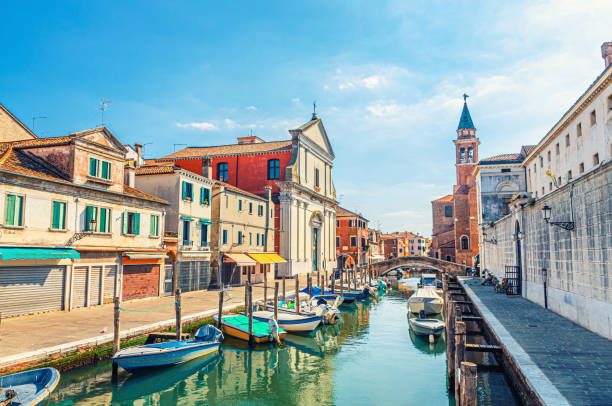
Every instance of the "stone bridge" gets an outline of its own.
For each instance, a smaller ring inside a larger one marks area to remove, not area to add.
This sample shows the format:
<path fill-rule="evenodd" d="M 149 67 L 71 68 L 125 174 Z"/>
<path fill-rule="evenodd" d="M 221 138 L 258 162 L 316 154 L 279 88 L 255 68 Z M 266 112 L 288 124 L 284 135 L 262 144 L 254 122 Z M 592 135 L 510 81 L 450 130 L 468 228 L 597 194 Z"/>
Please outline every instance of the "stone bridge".
<path fill-rule="evenodd" d="M 376 276 L 388 270 L 396 268 L 426 268 L 453 275 L 465 275 L 467 266 L 459 264 L 425 256 L 406 256 L 389 259 L 371 264 L 371 269 Z"/>

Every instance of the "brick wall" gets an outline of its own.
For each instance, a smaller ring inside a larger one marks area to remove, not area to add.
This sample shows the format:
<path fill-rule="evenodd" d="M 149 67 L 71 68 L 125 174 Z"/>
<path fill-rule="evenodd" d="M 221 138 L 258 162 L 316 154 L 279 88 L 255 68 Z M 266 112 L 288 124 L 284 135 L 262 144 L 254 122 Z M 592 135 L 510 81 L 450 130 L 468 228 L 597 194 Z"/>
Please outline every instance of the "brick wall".
<path fill-rule="evenodd" d="M 504 276 L 504 265 L 521 265 L 522 294 L 528 299 L 539 304 L 544 305 L 544 294 L 542 268 L 548 269 L 548 305 L 551 310 L 607 338 L 612 338 L 612 232 L 612 161 L 607 163 L 549 194 L 530 205 L 513 204 L 512 213 L 495 223 L 494 227 L 486 227 L 487 239 L 495 236 L 498 244 L 484 243 L 482 249 L 483 268 Z M 542 208 L 545 204 L 552 208 L 551 221 L 569 221 L 572 207 L 575 230 L 571 232 L 544 222 Z M 516 237 L 517 224 L 521 234 Z"/>
<path fill-rule="evenodd" d="M 122 299 L 126 300 L 160 295 L 159 294 L 160 265 L 123 265 L 123 271 L 122 294 Z"/>

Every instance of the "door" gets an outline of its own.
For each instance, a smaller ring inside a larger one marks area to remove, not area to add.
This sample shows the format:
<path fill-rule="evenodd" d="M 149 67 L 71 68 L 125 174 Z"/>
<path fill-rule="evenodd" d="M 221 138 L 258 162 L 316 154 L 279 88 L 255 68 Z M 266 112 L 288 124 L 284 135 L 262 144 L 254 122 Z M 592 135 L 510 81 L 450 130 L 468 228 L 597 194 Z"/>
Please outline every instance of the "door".
<path fill-rule="evenodd" d="M 14 316 L 59 310 L 63 310 L 65 271 L 65 266 L 55 267 L 22 267 L 0 268 L 0 311 L 3 317 Z"/>
<path fill-rule="evenodd" d="M 73 284 L 72 295 L 73 293 L 72 308 L 84 307 L 86 306 L 87 292 L 87 288 L 88 286 L 87 281 L 88 267 L 75 267 L 74 269 Z"/>
<path fill-rule="evenodd" d="M 104 303 L 108 303 L 112 302 L 116 294 L 115 288 L 116 281 L 117 265 L 111 266 L 104 266 Z"/>
<path fill-rule="evenodd" d="M 517 220 L 515 224 L 516 248 L 516 273 L 517 271 L 516 279 L 516 295 L 522 295 L 522 268 L 521 245 L 521 241 L 520 237 L 521 235 L 519 222 Z"/>
<path fill-rule="evenodd" d="M 90 296 L 88 306 L 97 305 L 101 304 L 101 291 L 102 285 L 101 287 L 102 277 L 102 266 L 93 266 L 90 270 L 90 277 L 89 281 L 90 287 Z"/>
<path fill-rule="evenodd" d="M 313 255 L 313 270 L 318 272 L 319 245 L 319 229 L 317 228 L 313 228 L 313 242 L 312 240 L 313 248 L 312 247 Z"/>

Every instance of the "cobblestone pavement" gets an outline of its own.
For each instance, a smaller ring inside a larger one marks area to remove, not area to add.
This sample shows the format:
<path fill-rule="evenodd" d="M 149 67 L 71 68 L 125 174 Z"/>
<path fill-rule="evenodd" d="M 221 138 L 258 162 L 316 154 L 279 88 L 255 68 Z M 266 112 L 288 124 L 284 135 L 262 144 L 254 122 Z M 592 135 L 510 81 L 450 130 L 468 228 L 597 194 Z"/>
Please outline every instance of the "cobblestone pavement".
<path fill-rule="evenodd" d="M 598 335 L 559 315 L 521 297 L 495 293 L 491 286 L 481 286 L 480 281 L 476 279 L 463 282 L 469 286 L 489 310 L 507 330 L 557 389 L 573 405 L 612 405 L 612 341 Z"/>

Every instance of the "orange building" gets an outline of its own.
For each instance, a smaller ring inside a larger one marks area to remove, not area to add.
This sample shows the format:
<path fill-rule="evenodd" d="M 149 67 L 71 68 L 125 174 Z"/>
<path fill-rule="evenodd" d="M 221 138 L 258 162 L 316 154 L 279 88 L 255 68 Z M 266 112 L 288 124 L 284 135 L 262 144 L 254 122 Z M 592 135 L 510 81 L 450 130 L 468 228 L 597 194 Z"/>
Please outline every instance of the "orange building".
<path fill-rule="evenodd" d="M 350 211 L 338 206 L 336 209 L 336 255 L 338 259 L 338 266 L 342 266 L 347 260 L 358 265 L 363 265 L 368 263 L 369 249 L 368 220 L 361 215 Z M 348 260 L 349 256 L 353 260 Z M 342 256 L 343 260 L 339 260 Z"/>

